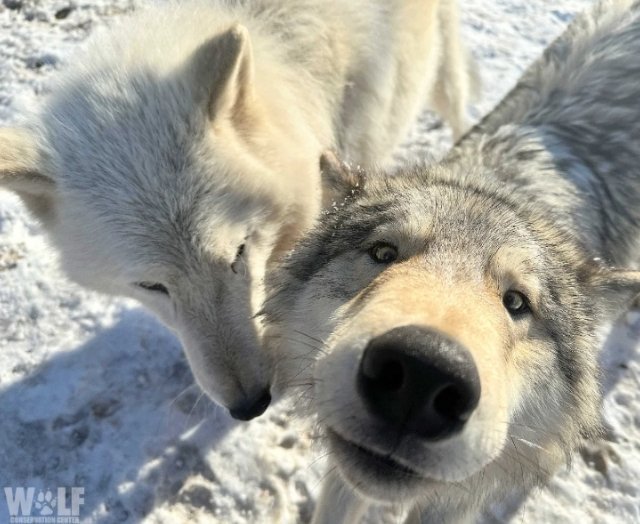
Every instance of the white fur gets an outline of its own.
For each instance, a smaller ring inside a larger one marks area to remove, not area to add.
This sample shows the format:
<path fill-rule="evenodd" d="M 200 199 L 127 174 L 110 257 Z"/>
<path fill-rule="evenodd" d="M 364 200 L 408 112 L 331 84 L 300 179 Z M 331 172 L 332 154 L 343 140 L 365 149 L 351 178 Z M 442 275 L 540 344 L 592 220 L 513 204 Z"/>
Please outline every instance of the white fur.
<path fill-rule="evenodd" d="M 42 222 L 62 254 L 63 267 L 71 278 L 98 291 L 135 297 L 156 313 L 180 337 L 197 381 L 212 398 L 231 409 L 249 402 L 269 388 L 271 368 L 259 346 L 259 328 L 252 318 L 262 302 L 262 282 L 267 265 L 313 224 L 321 206 L 321 185 L 318 161 L 323 150 L 336 147 L 350 160 L 365 165 L 384 164 L 419 109 L 429 100 L 460 131 L 470 82 L 464 54 L 457 39 L 455 2 L 446 0 L 343 1 L 339 0 L 256 0 L 252 2 L 188 2 L 145 10 L 94 40 L 72 69 L 62 76 L 36 116 L 22 129 L 0 129 L 0 184 L 17 191 Z M 170 296 L 142 288 L 139 283 L 163 284 Z"/>

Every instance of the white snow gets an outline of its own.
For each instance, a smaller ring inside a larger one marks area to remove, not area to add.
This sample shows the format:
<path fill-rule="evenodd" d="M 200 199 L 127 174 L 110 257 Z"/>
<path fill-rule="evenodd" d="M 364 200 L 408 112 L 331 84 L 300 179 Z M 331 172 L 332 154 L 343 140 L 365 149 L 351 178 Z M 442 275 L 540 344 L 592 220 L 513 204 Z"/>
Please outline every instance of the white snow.
<path fill-rule="evenodd" d="M 278 405 L 251 423 L 238 424 L 198 392 L 176 339 L 134 302 L 92 294 L 67 281 L 57 268 L 55 254 L 15 196 L 0 192 L 0 487 L 33 486 L 41 490 L 73 485 L 86 488 L 80 517 L 86 522 L 211 523 L 308 522 L 323 471 L 323 457 L 303 423 L 293 419 L 290 405 Z M 598 448 L 576 455 L 571 471 L 559 473 L 549 488 L 531 494 L 526 501 L 509 501 L 487 514 L 486 522 L 545 523 L 549 522 L 604 523 L 640 522 L 640 313 L 631 312 L 611 331 L 602 360 L 605 371 L 605 421 L 611 429 L 606 441 Z M 54 71 L 73 58 L 73 51 L 91 32 L 139 5 L 138 0 L 89 0 L 85 3 L 53 0 L 4 0 L 0 5 L 0 125 L 19 118 L 20 107 L 36 103 Z M 592 0 L 461 0 L 466 38 L 480 70 L 485 87 L 472 116 L 479 118 L 513 85 L 522 71 L 580 10 L 592 4 Z M 398 157 L 412 161 L 439 155 L 448 145 L 448 135 L 429 114 L 423 117 Z M 0 524 L 9 521 L 5 499 L 0 492 Z M 391 521 L 389 516 L 376 515 L 371 522 Z M 66 17 L 62 8 L 73 7 Z"/>

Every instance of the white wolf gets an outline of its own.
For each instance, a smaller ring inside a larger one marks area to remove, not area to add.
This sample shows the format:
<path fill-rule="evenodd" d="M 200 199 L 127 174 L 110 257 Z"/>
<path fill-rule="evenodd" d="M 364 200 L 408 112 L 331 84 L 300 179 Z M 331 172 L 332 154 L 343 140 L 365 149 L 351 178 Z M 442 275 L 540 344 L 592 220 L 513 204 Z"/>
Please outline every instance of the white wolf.
<path fill-rule="evenodd" d="M 97 39 L 43 101 L 41 109 L 20 128 L 0 129 L 0 185 L 17 192 L 42 223 L 61 252 L 63 267 L 72 279 L 95 290 L 137 298 L 179 334 L 198 384 L 215 400 L 228 408 L 234 417 L 245 420 L 262 413 L 269 403 L 270 365 L 260 350 L 259 333 L 252 316 L 261 301 L 261 287 L 267 264 L 288 248 L 296 237 L 312 225 L 321 207 L 320 154 L 334 147 L 350 160 L 367 165 L 385 162 L 419 109 L 429 100 L 460 132 L 470 81 L 465 56 L 459 43 L 456 4 L 451 0 L 257 0 L 252 1 L 189 3 L 147 9 Z"/>

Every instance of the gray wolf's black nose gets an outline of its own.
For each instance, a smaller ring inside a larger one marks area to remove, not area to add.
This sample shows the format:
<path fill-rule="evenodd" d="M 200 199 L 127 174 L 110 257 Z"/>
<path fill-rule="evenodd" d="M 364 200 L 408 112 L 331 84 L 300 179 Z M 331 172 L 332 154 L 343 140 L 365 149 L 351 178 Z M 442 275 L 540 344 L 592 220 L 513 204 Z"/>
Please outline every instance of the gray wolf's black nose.
<path fill-rule="evenodd" d="M 268 389 L 256 398 L 253 398 L 243 404 L 230 409 L 229 410 L 231 416 L 236 420 L 247 421 L 259 416 L 264 413 L 271 401 L 271 395 Z"/>
<path fill-rule="evenodd" d="M 371 414 L 389 424 L 398 431 L 414 434 L 426 440 L 437 440 L 449 437 L 460 431 L 479 403 L 481 388 L 477 369 L 470 353 L 461 345 L 438 331 L 418 326 L 404 326 L 389 331 L 371 340 L 365 349 L 358 374 L 358 390 Z"/>

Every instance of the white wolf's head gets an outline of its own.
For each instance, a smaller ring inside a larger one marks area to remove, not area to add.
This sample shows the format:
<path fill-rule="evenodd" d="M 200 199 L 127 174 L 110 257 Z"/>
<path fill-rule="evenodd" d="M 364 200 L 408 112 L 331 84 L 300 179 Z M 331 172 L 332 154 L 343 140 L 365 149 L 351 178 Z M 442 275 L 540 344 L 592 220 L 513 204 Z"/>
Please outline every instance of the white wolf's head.
<path fill-rule="evenodd" d="M 135 297 L 156 313 L 180 337 L 197 382 L 215 400 L 229 409 L 234 418 L 248 419 L 261 414 L 269 403 L 270 365 L 261 349 L 254 314 L 262 300 L 261 289 L 267 261 L 285 248 L 298 231 L 308 225 L 316 204 L 290 205 L 294 199 L 288 178 L 318 179 L 317 161 L 293 146 L 290 131 L 266 118 L 266 109 L 255 96 L 252 51 L 246 29 L 236 26 L 197 47 L 181 62 L 167 56 L 168 64 L 148 63 L 127 48 L 101 49 L 102 54 L 117 55 L 117 59 L 96 58 L 63 79 L 48 99 L 35 122 L 22 129 L 0 129 L 0 184 L 17 192 L 45 226 L 61 252 L 64 269 L 78 283 L 103 292 Z M 305 192 L 317 196 L 315 186 Z"/>

